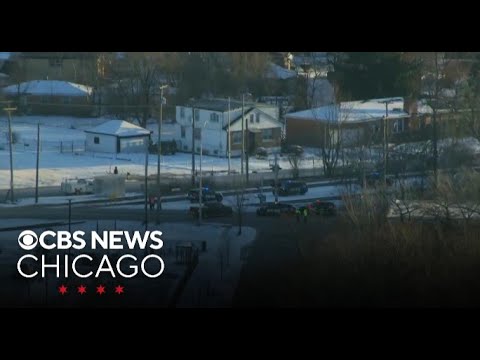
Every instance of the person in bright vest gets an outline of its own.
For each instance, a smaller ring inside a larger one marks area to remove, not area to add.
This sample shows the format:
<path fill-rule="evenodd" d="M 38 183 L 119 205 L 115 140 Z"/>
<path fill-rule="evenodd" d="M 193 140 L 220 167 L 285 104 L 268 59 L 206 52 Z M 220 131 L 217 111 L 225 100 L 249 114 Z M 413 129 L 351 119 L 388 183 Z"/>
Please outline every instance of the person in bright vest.
<path fill-rule="evenodd" d="M 305 223 L 307 223 L 308 209 L 306 206 L 303 210 L 304 222 Z"/>

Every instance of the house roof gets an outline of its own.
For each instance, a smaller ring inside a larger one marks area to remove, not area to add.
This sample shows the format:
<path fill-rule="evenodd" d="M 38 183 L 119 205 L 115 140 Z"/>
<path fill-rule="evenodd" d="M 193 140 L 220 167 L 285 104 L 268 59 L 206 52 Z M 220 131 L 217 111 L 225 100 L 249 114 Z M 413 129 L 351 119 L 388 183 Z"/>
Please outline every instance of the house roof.
<path fill-rule="evenodd" d="M 111 135 L 119 137 L 145 136 L 148 136 L 152 131 L 143 128 L 126 121 L 122 120 L 110 120 L 99 125 L 91 129 L 85 130 L 85 132 L 90 133 L 94 133 L 107 135 Z"/>
<path fill-rule="evenodd" d="M 91 95 L 92 91 L 92 87 L 87 86 L 70 82 L 55 80 L 32 80 L 34 81 L 24 82 L 17 84 L 8 86 L 2 89 L 3 93 L 15 95 L 19 92 L 24 94 L 37 95 L 50 95 L 73 96 L 84 96 Z"/>
<path fill-rule="evenodd" d="M 382 119 L 386 114 L 386 108 L 385 103 L 388 103 L 388 118 L 394 119 L 407 117 L 410 115 L 403 110 L 404 102 L 404 98 L 383 98 L 381 99 L 374 99 L 363 101 L 359 101 L 343 102 L 339 105 L 329 105 L 287 114 L 286 117 L 293 119 L 302 119 L 325 122 L 337 122 L 337 121 L 353 123 L 358 123 L 372 121 Z"/>
<path fill-rule="evenodd" d="M 289 70 L 276 64 L 272 63 L 270 63 L 266 73 L 267 78 L 284 80 L 297 77 L 297 73 L 295 71 Z"/>
<path fill-rule="evenodd" d="M 228 111 L 229 107 L 229 103 L 228 99 L 200 99 L 184 106 L 193 107 L 200 109 L 209 110 L 213 111 L 224 112 Z M 230 110 L 238 109 L 242 107 L 242 102 L 237 100 L 230 99 Z M 245 107 L 248 107 L 247 102 L 244 103 Z"/>
<path fill-rule="evenodd" d="M 11 56 L 11 52 L 0 52 L 0 60 L 9 60 Z"/>
<path fill-rule="evenodd" d="M 243 116 L 246 117 L 252 113 L 255 109 L 269 119 L 275 121 L 275 122 L 279 122 L 279 120 L 265 112 L 257 108 L 253 107 L 248 109 L 244 112 Z M 240 114 L 240 115 L 230 121 L 230 126 L 238 121 L 242 118 L 242 114 Z M 223 129 L 227 129 L 228 127 L 228 121 L 227 123 L 223 128 Z"/>

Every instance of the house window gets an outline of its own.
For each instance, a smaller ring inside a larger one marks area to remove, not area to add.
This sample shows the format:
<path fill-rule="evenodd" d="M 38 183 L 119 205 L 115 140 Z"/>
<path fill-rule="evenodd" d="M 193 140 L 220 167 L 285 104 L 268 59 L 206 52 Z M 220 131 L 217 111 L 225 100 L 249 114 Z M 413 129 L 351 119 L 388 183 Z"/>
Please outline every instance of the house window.
<path fill-rule="evenodd" d="M 262 138 L 264 141 L 268 141 L 273 140 L 273 129 L 263 129 L 262 132 Z"/>
<path fill-rule="evenodd" d="M 201 128 L 195 128 L 194 131 L 194 139 L 197 140 L 201 140 Z"/>
<path fill-rule="evenodd" d="M 259 123 L 260 121 L 260 115 L 258 112 L 256 115 L 256 123 Z"/>
<path fill-rule="evenodd" d="M 185 138 L 186 136 L 186 130 L 184 126 L 181 126 L 181 138 Z"/>
<path fill-rule="evenodd" d="M 99 144 L 100 142 L 100 138 L 97 136 L 95 136 L 94 139 L 94 144 Z"/>
<path fill-rule="evenodd" d="M 250 117 L 250 123 L 253 124 L 254 123 L 254 119 L 255 115 L 253 114 L 251 114 Z"/>
<path fill-rule="evenodd" d="M 62 67 L 63 63 L 62 59 L 55 58 L 51 58 L 50 60 L 49 58 L 49 66 L 52 67 Z"/>
<path fill-rule="evenodd" d="M 194 109 L 195 119 L 195 121 L 199 121 L 200 117 L 199 116 L 199 109 Z"/>
<path fill-rule="evenodd" d="M 185 118 L 185 109 L 186 108 L 182 107 L 180 109 L 180 116 L 182 119 Z"/>
<path fill-rule="evenodd" d="M 219 122 L 219 115 L 215 113 L 211 113 L 210 116 L 210 121 L 213 122 Z"/>
<path fill-rule="evenodd" d="M 242 132 L 232 132 L 232 143 L 235 144 L 241 144 L 242 142 Z"/>
<path fill-rule="evenodd" d="M 403 119 L 397 119 L 394 123 L 393 128 L 393 132 L 395 133 L 399 133 L 404 131 L 404 123 Z"/>

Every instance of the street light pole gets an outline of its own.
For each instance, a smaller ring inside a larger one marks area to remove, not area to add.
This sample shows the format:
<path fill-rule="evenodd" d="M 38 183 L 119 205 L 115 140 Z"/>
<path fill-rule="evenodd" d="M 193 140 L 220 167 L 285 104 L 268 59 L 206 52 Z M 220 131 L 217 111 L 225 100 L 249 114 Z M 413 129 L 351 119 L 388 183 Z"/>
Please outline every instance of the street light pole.
<path fill-rule="evenodd" d="M 156 223 L 159 224 L 159 218 L 161 206 L 161 192 L 160 188 L 161 156 L 161 135 L 162 131 L 163 113 L 163 89 L 169 85 L 161 85 L 160 88 L 160 110 L 158 126 L 158 132 L 157 157 L 157 200 Z"/>
<path fill-rule="evenodd" d="M 245 149 L 244 130 L 244 94 L 242 94 L 242 116 L 241 120 L 242 142 L 241 162 L 241 173 L 243 176 L 244 170 L 244 157 Z"/>
<path fill-rule="evenodd" d="M 231 136 L 230 129 L 230 96 L 228 99 L 228 134 L 227 138 L 228 150 L 227 148 L 228 154 L 228 173 L 230 176 L 231 168 L 231 141 L 230 134 Z"/>
<path fill-rule="evenodd" d="M 194 136 L 195 128 L 195 109 L 193 103 L 192 104 L 192 150 L 191 148 L 192 154 L 192 161 L 191 159 L 192 167 L 192 180 L 191 178 L 192 187 L 195 186 L 195 139 L 195 134 Z"/>
<path fill-rule="evenodd" d="M 200 136 L 200 161 L 199 172 L 200 170 L 199 179 L 199 213 L 198 224 L 201 225 L 202 221 L 202 216 L 203 196 L 203 175 L 202 170 L 203 150 L 203 131 L 207 123 L 206 119 L 201 129 Z"/>
<path fill-rule="evenodd" d="M 10 168 L 10 195 L 11 201 L 13 204 L 14 200 L 14 187 L 13 166 L 13 158 L 12 143 L 13 135 L 12 137 L 11 120 L 11 112 L 16 110 L 17 109 L 12 107 L 8 107 L 3 109 L 8 113 L 8 118 L 9 140 L 9 146 Z"/>

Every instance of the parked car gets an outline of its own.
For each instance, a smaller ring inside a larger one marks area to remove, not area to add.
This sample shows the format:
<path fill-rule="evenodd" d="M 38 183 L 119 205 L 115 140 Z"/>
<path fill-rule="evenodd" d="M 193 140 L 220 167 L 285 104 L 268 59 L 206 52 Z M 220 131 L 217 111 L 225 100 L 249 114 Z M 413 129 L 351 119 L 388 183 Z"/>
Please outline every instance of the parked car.
<path fill-rule="evenodd" d="M 302 146 L 298 145 L 282 145 L 281 148 L 281 154 L 291 154 L 302 155 L 304 152 L 304 150 Z"/>
<path fill-rule="evenodd" d="M 218 202 L 208 203 L 202 204 L 202 218 L 219 217 L 225 217 L 233 215 L 233 210 L 231 206 L 228 206 Z M 199 206 L 190 206 L 190 212 L 195 218 L 199 218 Z"/>
<path fill-rule="evenodd" d="M 282 214 L 292 215 L 295 214 L 296 209 L 294 205 L 283 203 L 269 203 L 259 207 L 256 212 L 257 216 L 278 216 Z"/>
<path fill-rule="evenodd" d="M 318 215 L 325 215 L 329 216 L 337 214 L 336 213 L 336 207 L 334 203 L 333 202 L 318 200 L 308 205 L 309 211 Z"/>
<path fill-rule="evenodd" d="M 256 150 L 256 158 L 259 159 L 266 159 L 268 157 L 268 153 L 266 148 L 262 147 L 258 147 Z"/>
<path fill-rule="evenodd" d="M 299 194 L 303 195 L 308 192 L 308 187 L 306 183 L 302 181 L 287 180 L 281 182 L 278 188 L 278 195 L 281 196 L 285 196 Z M 273 188 L 272 192 L 275 196 L 275 188 Z"/>
<path fill-rule="evenodd" d="M 223 196 L 220 192 L 216 192 L 211 189 L 207 187 L 203 187 L 202 190 L 202 202 L 210 202 L 215 201 L 220 202 L 223 200 Z M 192 203 L 197 202 L 199 202 L 199 190 L 197 187 L 196 189 L 192 189 L 188 192 L 187 196 L 188 200 Z"/>

